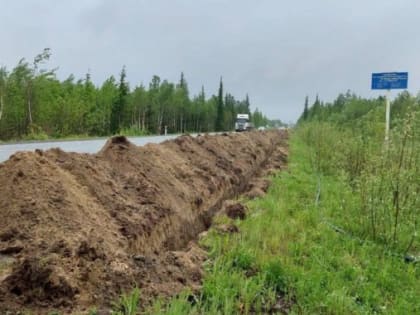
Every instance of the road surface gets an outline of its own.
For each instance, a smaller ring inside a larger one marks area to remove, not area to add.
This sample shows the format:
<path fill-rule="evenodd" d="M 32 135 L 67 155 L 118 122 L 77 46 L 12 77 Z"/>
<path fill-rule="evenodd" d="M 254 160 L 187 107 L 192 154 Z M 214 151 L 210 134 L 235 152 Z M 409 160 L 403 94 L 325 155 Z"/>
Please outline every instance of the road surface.
<path fill-rule="evenodd" d="M 86 140 L 39 142 L 22 143 L 14 144 L 8 144 L 0 145 L 0 162 L 7 160 L 10 156 L 19 151 L 33 151 L 37 149 L 45 150 L 53 148 L 59 148 L 65 151 L 83 153 L 97 153 L 104 145 L 107 140 L 105 137 L 104 139 Z M 150 143 L 160 143 L 166 140 L 175 138 L 180 135 L 169 135 L 165 136 L 158 136 L 136 137 L 128 137 L 129 140 L 136 145 L 141 146 Z"/>

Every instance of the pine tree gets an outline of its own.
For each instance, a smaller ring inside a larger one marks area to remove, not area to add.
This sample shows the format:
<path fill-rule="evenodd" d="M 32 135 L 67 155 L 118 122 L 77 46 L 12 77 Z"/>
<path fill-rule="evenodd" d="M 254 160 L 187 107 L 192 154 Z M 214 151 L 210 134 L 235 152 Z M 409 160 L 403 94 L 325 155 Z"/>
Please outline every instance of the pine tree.
<path fill-rule="evenodd" d="M 223 97 L 223 86 L 222 77 L 220 80 L 220 84 L 218 93 L 217 104 L 216 118 L 215 123 L 215 131 L 223 131 L 224 119 Z"/>
<path fill-rule="evenodd" d="M 310 114 L 311 118 L 313 118 L 319 116 L 321 111 L 321 102 L 320 102 L 318 94 L 316 95 L 316 99 L 311 109 Z"/>
<path fill-rule="evenodd" d="M 179 131 L 181 132 L 185 132 L 187 128 L 188 117 L 189 107 L 190 107 L 188 85 L 184 75 L 182 71 L 179 83 L 177 86 L 177 91 L 176 96 L 178 105 L 179 125 Z"/>
<path fill-rule="evenodd" d="M 202 129 L 202 125 L 205 120 L 207 117 L 205 116 L 207 116 L 205 112 L 206 98 L 204 86 L 202 86 L 201 90 L 196 100 L 196 108 L 195 110 L 196 116 L 195 131 L 200 132 Z"/>
<path fill-rule="evenodd" d="M 127 97 L 129 92 L 129 88 L 127 82 L 125 81 L 126 77 L 125 65 L 122 69 L 120 76 L 120 80 L 118 90 L 118 96 L 116 100 L 113 104 L 111 112 L 111 120 L 110 125 L 111 133 L 114 134 L 118 132 L 122 126 L 123 120 L 123 116 L 124 110 L 127 104 Z"/>
<path fill-rule="evenodd" d="M 177 87 L 181 89 L 186 89 L 187 85 L 185 79 L 184 74 L 185 73 L 181 72 L 181 75 L 179 83 Z"/>
<path fill-rule="evenodd" d="M 226 130 L 233 130 L 234 128 L 235 119 L 236 113 L 235 109 L 236 101 L 234 97 L 229 93 L 227 93 L 225 97 L 224 109 L 225 109 L 224 113 L 225 123 Z"/>
<path fill-rule="evenodd" d="M 200 95 L 199 93 L 199 98 L 201 103 L 204 104 L 204 103 L 206 99 L 204 86 L 202 84 Z"/>
<path fill-rule="evenodd" d="M 250 105 L 249 97 L 247 93 L 246 95 L 245 104 L 246 113 L 249 114 L 251 114 Z"/>
<path fill-rule="evenodd" d="M 308 96 L 306 96 L 305 101 L 303 114 L 302 118 L 303 116 L 303 120 L 307 120 L 308 116 L 309 107 L 308 109 L 309 103 Z"/>

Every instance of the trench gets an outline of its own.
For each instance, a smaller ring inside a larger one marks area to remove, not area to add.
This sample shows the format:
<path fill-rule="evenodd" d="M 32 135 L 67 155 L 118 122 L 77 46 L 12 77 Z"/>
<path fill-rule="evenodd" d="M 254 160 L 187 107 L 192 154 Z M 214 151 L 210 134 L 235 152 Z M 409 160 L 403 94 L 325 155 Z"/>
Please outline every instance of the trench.
<path fill-rule="evenodd" d="M 218 214 L 221 210 L 224 202 L 231 199 L 236 199 L 247 190 L 249 183 L 252 179 L 258 178 L 262 170 L 270 159 L 277 148 L 276 144 L 273 144 L 268 151 L 264 160 L 260 163 L 250 172 L 244 176 L 239 180 L 240 184 L 227 191 L 210 206 L 199 214 L 194 221 L 183 221 L 179 230 L 174 232 L 174 235 L 167 239 L 164 243 L 167 250 L 172 251 L 181 251 L 185 249 L 190 241 L 196 240 L 201 233 L 210 229 L 212 225 L 214 216 Z M 181 242 L 172 243 L 173 238 L 178 238 Z M 184 228 L 185 226 L 194 227 L 193 231 Z M 192 211 L 199 210 L 193 208 Z"/>

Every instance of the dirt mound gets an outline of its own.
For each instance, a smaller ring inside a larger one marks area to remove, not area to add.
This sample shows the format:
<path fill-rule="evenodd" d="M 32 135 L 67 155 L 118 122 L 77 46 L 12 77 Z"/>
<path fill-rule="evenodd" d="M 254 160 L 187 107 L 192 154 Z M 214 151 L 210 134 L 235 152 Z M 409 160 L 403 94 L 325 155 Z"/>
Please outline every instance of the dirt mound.
<path fill-rule="evenodd" d="M 279 147 L 285 147 L 287 134 L 274 131 L 195 137 L 183 136 L 159 145 L 149 144 L 143 147 L 136 147 L 124 137 L 112 137 L 97 155 L 69 153 L 56 149 L 42 151 L 17 153 L 0 165 L 0 297 L 0 313 L 28 309 L 35 313 L 45 313 L 54 308 L 59 308 L 64 312 L 84 311 L 95 305 L 106 308 L 123 292 L 137 285 L 142 291 L 143 302 L 158 295 L 175 295 L 187 286 L 194 288 L 199 287 L 201 275 L 200 265 L 205 259 L 205 254 L 191 242 L 211 224 L 212 217 L 221 207 L 224 200 L 235 196 L 247 189 L 249 180 L 259 172 L 262 166 L 274 163 L 271 159 Z M 284 162 L 272 166 L 278 168 Z"/>

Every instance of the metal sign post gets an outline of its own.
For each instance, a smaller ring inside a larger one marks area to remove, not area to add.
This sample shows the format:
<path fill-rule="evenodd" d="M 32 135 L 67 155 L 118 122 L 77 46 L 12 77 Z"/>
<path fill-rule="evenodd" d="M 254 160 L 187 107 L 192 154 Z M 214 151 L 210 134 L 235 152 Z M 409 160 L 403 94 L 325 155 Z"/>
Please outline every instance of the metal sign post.
<path fill-rule="evenodd" d="M 388 89 L 385 97 L 386 105 L 386 118 L 385 135 L 385 140 L 387 144 L 389 139 L 390 121 L 390 90 Z"/>
<path fill-rule="evenodd" d="M 390 120 L 390 93 L 391 89 L 407 89 L 408 81 L 408 72 L 390 72 L 386 73 L 373 73 L 372 76 L 371 86 L 372 90 L 387 90 L 387 93 L 385 97 L 386 103 L 386 116 L 385 137 L 385 141 L 387 144 L 389 140 Z"/>

